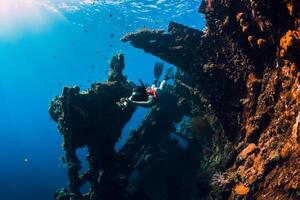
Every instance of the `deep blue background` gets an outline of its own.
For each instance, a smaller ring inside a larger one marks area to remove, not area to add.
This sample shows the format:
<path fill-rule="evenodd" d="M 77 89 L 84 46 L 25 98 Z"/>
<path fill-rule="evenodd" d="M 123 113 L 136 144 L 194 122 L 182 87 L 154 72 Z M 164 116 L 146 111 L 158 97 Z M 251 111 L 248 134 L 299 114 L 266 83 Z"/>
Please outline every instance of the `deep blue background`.
<path fill-rule="evenodd" d="M 109 60 L 114 53 L 120 51 L 125 54 L 126 64 L 126 73 L 130 79 L 136 81 L 140 78 L 151 84 L 153 77 L 153 65 L 158 59 L 119 41 L 120 37 L 126 33 L 143 27 L 152 28 L 162 28 L 167 29 L 167 23 L 172 20 L 201 29 L 203 28 L 203 19 L 197 11 L 200 2 L 191 0 L 183 9 L 179 7 L 170 7 L 168 13 L 157 9 L 152 9 L 146 14 L 131 12 L 126 12 L 126 3 L 119 5 L 107 5 L 99 10 L 93 11 L 93 6 L 74 12 L 63 12 L 67 20 L 57 20 L 44 31 L 37 33 L 24 30 L 15 41 L 12 37 L 8 40 L 0 39 L 0 136 L 0 200 L 52 200 L 54 191 L 59 188 L 66 186 L 67 182 L 65 168 L 60 160 L 63 152 L 60 146 L 62 140 L 57 130 L 56 124 L 49 119 L 48 108 L 49 103 L 54 96 L 60 94 L 63 86 L 80 85 L 83 89 L 89 87 L 89 81 L 102 81 L 106 79 L 105 73 Z M 130 123 L 127 130 L 137 125 L 144 112 L 139 112 Z M 187 13 L 179 16 L 167 14 L 179 9 L 185 10 L 192 9 Z M 28 158 L 28 163 L 24 162 L 24 158 Z M 128 2 L 145 2 L 141 0 Z M 168 0 L 163 3 L 173 2 L 172 0 Z M 109 37 L 113 32 L 114 38 Z M 84 30 L 88 30 L 87 34 Z"/>

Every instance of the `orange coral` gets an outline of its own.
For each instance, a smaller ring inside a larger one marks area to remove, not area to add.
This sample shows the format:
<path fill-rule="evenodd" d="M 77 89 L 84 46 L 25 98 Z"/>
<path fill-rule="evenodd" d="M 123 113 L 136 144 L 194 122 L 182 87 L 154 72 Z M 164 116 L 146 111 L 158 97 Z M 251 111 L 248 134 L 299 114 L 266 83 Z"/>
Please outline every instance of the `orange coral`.
<path fill-rule="evenodd" d="M 240 21 L 244 16 L 245 14 L 242 12 L 241 12 L 237 14 L 236 18 L 239 23 Z"/>
<path fill-rule="evenodd" d="M 292 3 L 288 3 L 287 5 L 288 11 L 289 9 L 289 14 L 292 15 L 293 14 L 293 10 L 294 8 Z"/>
<path fill-rule="evenodd" d="M 292 97 L 296 99 L 297 104 L 300 105 L 300 72 L 298 72 L 296 76 L 296 79 L 292 89 L 291 92 Z M 295 66 L 297 65 L 293 65 L 291 66 Z M 299 134 L 300 136 L 300 132 L 299 130 Z M 299 122 L 300 124 L 300 119 Z M 298 121 L 298 118 L 297 119 Z"/>
<path fill-rule="evenodd" d="M 239 184 L 235 186 L 235 189 L 234 189 L 237 194 L 243 196 L 248 194 L 249 190 L 249 188 L 242 184 Z"/>
<path fill-rule="evenodd" d="M 296 140 L 300 139 L 298 138 L 300 134 L 300 113 L 299 113 L 296 119 L 296 121 L 292 128 L 292 130 L 291 137 Z"/>
<path fill-rule="evenodd" d="M 281 150 L 280 154 L 282 158 L 283 158 L 287 157 L 290 153 L 292 145 L 290 145 L 292 144 L 288 142 L 288 144 L 287 142 Z"/>
<path fill-rule="evenodd" d="M 251 153 L 258 148 L 257 147 L 254 143 L 252 143 L 250 144 L 239 154 L 239 158 L 242 160 L 244 159 Z"/>
<path fill-rule="evenodd" d="M 280 52 L 280 56 L 283 57 L 287 55 L 288 52 L 289 54 L 290 49 L 294 46 L 299 45 L 300 41 L 300 35 L 299 31 L 294 31 L 290 30 L 281 38 L 280 43 L 281 50 Z"/>
<path fill-rule="evenodd" d="M 245 18 L 245 14 L 241 12 L 242 13 L 238 13 L 236 17 L 237 23 L 238 21 L 241 27 L 242 27 L 242 31 L 245 32 L 247 32 L 249 27 L 249 24 Z"/>
<path fill-rule="evenodd" d="M 257 40 L 257 44 L 259 47 L 263 47 L 266 43 L 267 41 L 264 39 L 261 38 Z"/>
<path fill-rule="evenodd" d="M 296 74 L 295 74 L 297 70 L 298 66 L 297 68 L 296 64 L 292 63 L 287 63 L 281 68 L 281 72 L 282 76 L 288 78 L 293 79 Z"/>
<path fill-rule="evenodd" d="M 299 1 L 295 0 L 290 0 L 286 5 L 290 15 L 292 16 L 296 16 L 299 15 L 300 10 Z"/>
<path fill-rule="evenodd" d="M 255 73 L 251 72 L 252 73 L 249 73 L 247 80 L 247 89 L 249 90 L 254 87 L 255 83 L 256 85 L 259 80 L 258 77 Z"/>
<path fill-rule="evenodd" d="M 281 69 L 282 76 L 285 77 L 289 78 L 293 78 L 293 76 L 291 76 L 290 69 L 288 66 L 283 66 Z"/>
<path fill-rule="evenodd" d="M 299 17 L 300 11 L 300 4 L 298 0 L 288 0 L 286 4 L 288 11 L 291 16 Z"/>

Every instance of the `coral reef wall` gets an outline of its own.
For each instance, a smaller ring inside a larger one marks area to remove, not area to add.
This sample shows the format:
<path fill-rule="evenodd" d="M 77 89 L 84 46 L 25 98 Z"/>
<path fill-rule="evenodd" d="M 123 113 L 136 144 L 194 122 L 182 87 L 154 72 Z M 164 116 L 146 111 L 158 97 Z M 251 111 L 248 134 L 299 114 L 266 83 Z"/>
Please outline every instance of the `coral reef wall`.
<path fill-rule="evenodd" d="M 202 32 L 174 22 L 170 23 L 168 31 L 144 29 L 124 36 L 121 41 L 127 42 L 178 67 L 174 85 L 169 87 L 158 103 L 150 111 L 139 128 L 131 132 L 132 136 L 120 152 L 115 152 L 113 146 L 119 137 L 124 126 L 134 112 L 134 107 L 122 110 L 115 104 L 120 98 L 129 96 L 133 86 L 122 73 L 124 66 L 124 55 L 117 55 L 113 57 L 107 82 L 93 84 L 90 90 L 82 92 L 77 88 L 64 88 L 62 96 L 55 98 L 50 107 L 50 114 L 57 123 L 64 139 L 65 158 L 68 166 L 69 188 L 57 191 L 56 200 L 148 199 L 152 200 L 213 199 L 300 199 L 300 116 L 299 112 L 300 84 L 300 2 L 296 0 L 238 0 L 203 0 L 199 8 L 206 18 L 206 28 Z M 90 169 L 79 175 L 80 163 L 76 155 L 76 149 L 87 145 L 89 152 L 87 156 Z M 175 141 L 170 139 L 170 132 L 189 142 L 188 149 L 181 149 Z M 81 195 L 80 188 L 84 182 L 90 182 L 90 192 Z M 184 117 L 192 118 L 185 124 Z"/>
<path fill-rule="evenodd" d="M 207 26 L 203 33 L 172 22 L 169 27 L 169 32 L 150 30 L 143 30 L 126 35 L 122 40 L 161 58 L 181 68 L 192 76 L 197 82 L 196 90 L 200 91 L 199 104 L 204 96 L 214 111 L 230 142 L 233 146 L 227 163 L 220 166 L 227 180 L 223 185 L 213 189 L 217 193 L 210 198 L 230 198 L 243 197 L 247 199 L 300 199 L 300 184 L 299 127 L 299 64 L 300 5 L 299 1 L 293 0 L 266 1 L 258 0 L 242 0 L 238 1 L 224 0 L 219 1 L 211 0 L 202 1 L 199 11 L 205 15 Z"/>

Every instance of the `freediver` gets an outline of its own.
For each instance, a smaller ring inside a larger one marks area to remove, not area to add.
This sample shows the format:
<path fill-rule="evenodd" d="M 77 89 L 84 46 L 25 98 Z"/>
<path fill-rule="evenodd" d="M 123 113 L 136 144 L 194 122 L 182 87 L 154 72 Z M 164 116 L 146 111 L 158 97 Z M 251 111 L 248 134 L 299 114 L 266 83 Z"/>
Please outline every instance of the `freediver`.
<path fill-rule="evenodd" d="M 155 79 L 153 85 L 150 87 L 146 87 L 142 81 L 140 79 L 141 86 L 138 86 L 133 89 L 132 95 L 128 98 L 122 98 L 117 104 L 123 109 L 124 109 L 130 104 L 136 105 L 137 106 L 144 107 L 148 108 L 153 106 L 158 101 L 161 94 L 164 90 L 166 88 L 167 82 L 168 80 L 172 79 L 174 75 L 173 68 L 169 68 L 166 70 L 166 74 L 163 80 L 159 83 L 159 80 L 163 71 L 164 65 L 164 64 L 160 62 L 156 62 L 154 68 L 154 73 Z"/>

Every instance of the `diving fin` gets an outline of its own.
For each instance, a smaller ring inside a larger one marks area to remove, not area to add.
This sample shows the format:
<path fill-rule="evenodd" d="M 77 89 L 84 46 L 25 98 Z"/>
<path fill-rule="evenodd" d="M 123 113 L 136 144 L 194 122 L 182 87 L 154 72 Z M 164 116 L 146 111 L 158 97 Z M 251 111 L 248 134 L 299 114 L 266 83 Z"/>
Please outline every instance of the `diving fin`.
<path fill-rule="evenodd" d="M 165 78 L 165 80 L 168 80 L 174 78 L 174 69 L 171 67 L 170 67 L 166 69 Z"/>
<path fill-rule="evenodd" d="M 159 80 L 162 74 L 164 66 L 164 63 L 160 62 L 156 62 L 154 68 L 154 74 L 155 80 Z"/>

